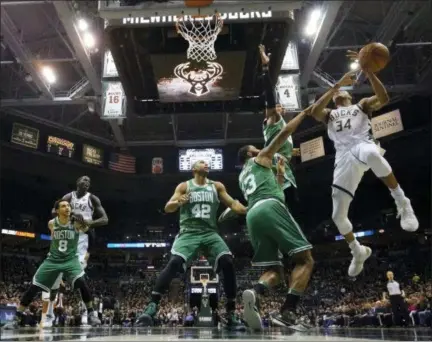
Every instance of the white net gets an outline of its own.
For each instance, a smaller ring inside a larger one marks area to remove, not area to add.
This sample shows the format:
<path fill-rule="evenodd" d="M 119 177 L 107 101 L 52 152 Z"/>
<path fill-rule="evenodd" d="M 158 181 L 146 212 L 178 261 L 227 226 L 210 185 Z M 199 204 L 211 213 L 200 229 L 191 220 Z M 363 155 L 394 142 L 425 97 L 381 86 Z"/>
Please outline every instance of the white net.
<path fill-rule="evenodd" d="M 189 42 L 189 47 L 187 50 L 187 58 L 198 62 L 215 60 L 217 57 L 214 47 L 215 42 L 219 33 L 221 32 L 223 25 L 223 21 L 220 16 L 220 15 L 216 14 L 212 16 L 200 17 L 194 17 L 187 15 L 179 18 L 176 25 L 177 31 L 183 38 Z"/>

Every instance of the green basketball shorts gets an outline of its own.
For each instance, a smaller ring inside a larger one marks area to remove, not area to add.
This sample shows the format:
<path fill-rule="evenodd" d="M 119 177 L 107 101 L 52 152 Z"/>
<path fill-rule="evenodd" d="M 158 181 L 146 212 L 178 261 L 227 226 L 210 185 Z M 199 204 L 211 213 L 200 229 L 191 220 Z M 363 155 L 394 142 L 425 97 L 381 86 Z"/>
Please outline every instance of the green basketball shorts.
<path fill-rule="evenodd" d="M 64 262 L 54 261 L 47 258 L 43 262 L 39 267 L 34 276 L 32 283 L 47 292 L 52 288 L 60 274 L 62 273 L 64 277 L 71 285 L 73 288 L 75 280 L 81 277 L 85 274 L 80 264 L 78 256 L 75 258 L 71 259 Z"/>
<path fill-rule="evenodd" d="M 213 266 L 216 271 L 219 258 L 225 254 L 232 255 L 227 245 L 218 233 L 211 231 L 198 231 L 194 230 L 188 231 L 187 230 L 178 234 L 174 241 L 171 251 L 171 254 L 179 256 L 183 258 L 186 264 L 188 264 L 197 258 L 199 251 L 203 254 Z"/>
<path fill-rule="evenodd" d="M 299 226 L 293 218 L 285 205 L 276 199 L 264 199 L 256 203 L 248 212 L 246 218 L 248 231 L 254 251 L 254 255 L 252 261 L 252 266 L 263 266 L 282 265 L 281 260 L 281 252 L 290 256 L 305 250 L 312 249 L 312 245 L 308 241 Z"/>

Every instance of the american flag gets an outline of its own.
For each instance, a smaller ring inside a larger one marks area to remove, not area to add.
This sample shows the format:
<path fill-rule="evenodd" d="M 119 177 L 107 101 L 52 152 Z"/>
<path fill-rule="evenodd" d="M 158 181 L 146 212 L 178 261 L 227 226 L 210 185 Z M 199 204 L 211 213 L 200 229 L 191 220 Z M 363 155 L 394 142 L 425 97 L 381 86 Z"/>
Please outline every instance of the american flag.
<path fill-rule="evenodd" d="M 136 172 L 136 158 L 132 156 L 115 153 L 111 153 L 111 154 L 108 167 L 112 170 L 120 172 L 127 173 L 135 174 Z"/>

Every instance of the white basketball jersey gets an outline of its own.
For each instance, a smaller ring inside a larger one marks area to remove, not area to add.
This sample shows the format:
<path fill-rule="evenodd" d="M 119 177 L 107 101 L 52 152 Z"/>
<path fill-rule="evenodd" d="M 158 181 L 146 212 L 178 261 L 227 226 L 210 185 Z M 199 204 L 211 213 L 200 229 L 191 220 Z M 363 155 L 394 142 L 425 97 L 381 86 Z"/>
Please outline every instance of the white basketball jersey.
<path fill-rule="evenodd" d="M 85 220 L 92 220 L 93 216 L 93 207 L 90 198 L 91 193 L 86 193 L 83 197 L 79 198 L 77 196 L 75 191 L 71 193 L 71 200 L 70 205 L 73 211 L 82 215 Z"/>
<path fill-rule="evenodd" d="M 334 142 L 334 146 L 336 150 L 336 158 L 341 154 L 360 142 L 369 141 L 373 141 L 371 122 L 368 115 L 360 108 L 358 104 L 357 104 L 346 107 L 340 107 L 334 110 L 329 113 L 327 125 L 329 138 Z"/>

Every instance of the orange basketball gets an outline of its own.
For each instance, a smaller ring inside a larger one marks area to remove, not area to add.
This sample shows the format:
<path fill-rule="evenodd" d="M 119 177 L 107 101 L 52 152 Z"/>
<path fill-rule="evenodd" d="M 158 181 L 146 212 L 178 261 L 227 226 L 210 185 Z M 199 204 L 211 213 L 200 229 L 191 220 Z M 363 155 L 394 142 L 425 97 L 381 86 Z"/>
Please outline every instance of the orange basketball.
<path fill-rule="evenodd" d="M 380 43 L 370 43 L 362 48 L 359 53 L 359 63 L 362 69 L 366 71 L 375 73 L 383 69 L 388 63 L 390 59 L 390 54 L 388 48 L 384 45 Z"/>

